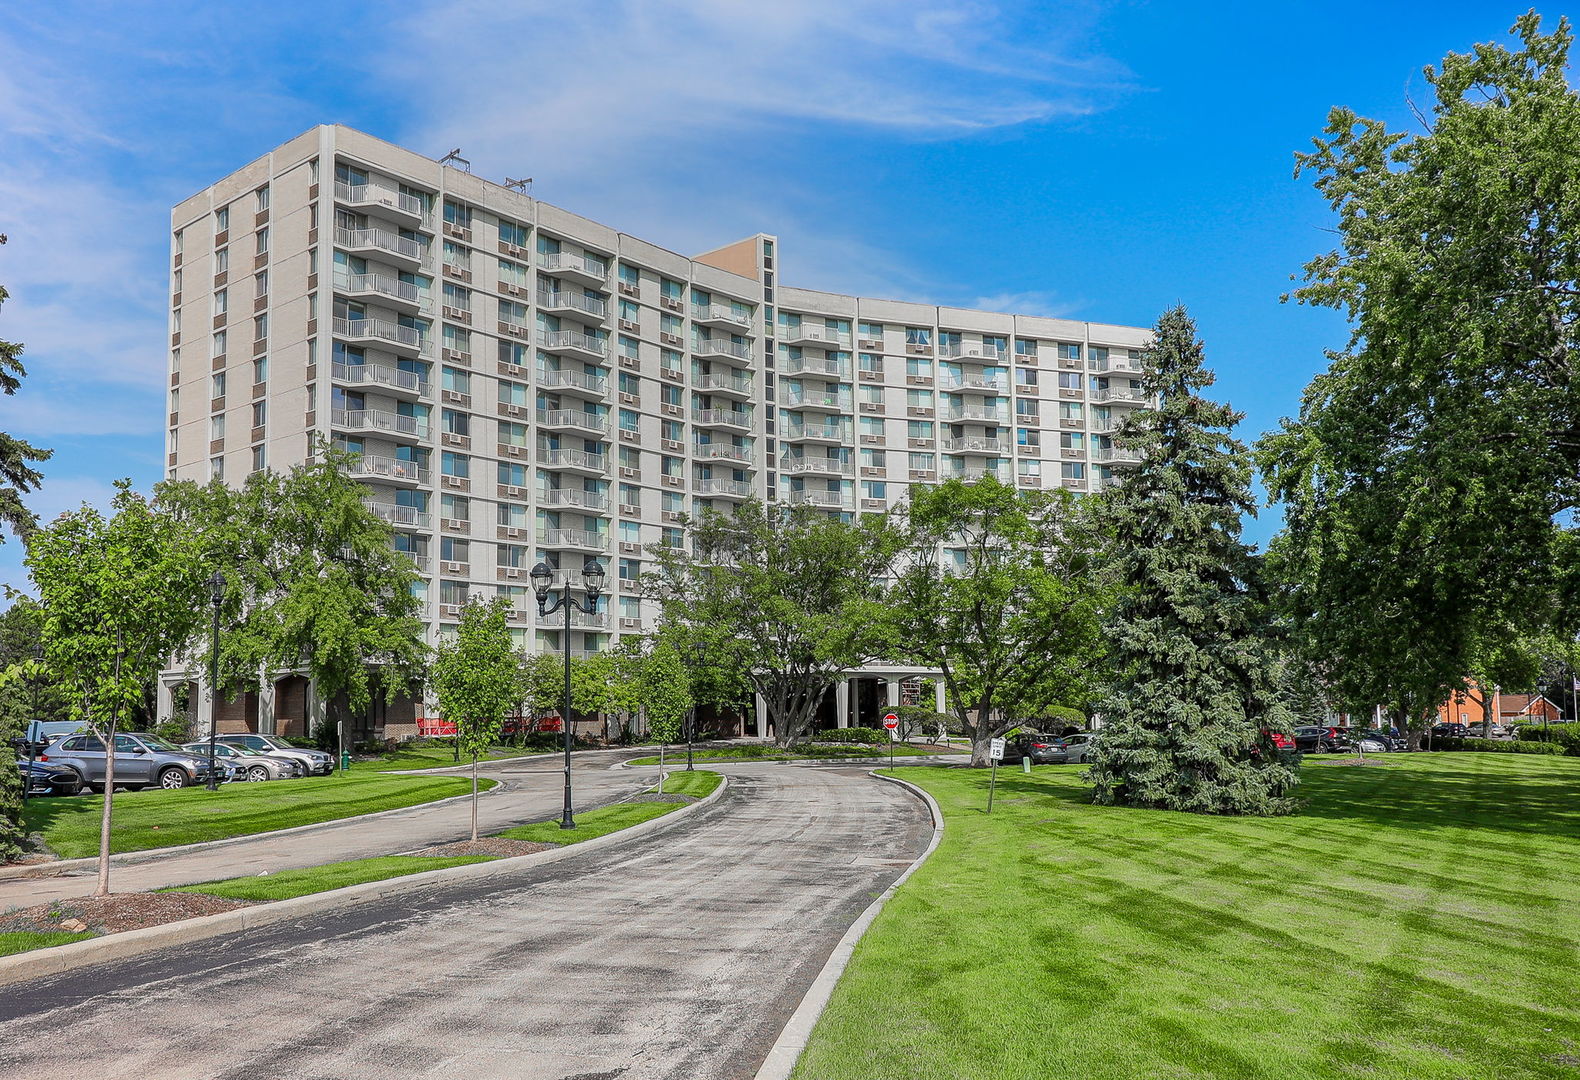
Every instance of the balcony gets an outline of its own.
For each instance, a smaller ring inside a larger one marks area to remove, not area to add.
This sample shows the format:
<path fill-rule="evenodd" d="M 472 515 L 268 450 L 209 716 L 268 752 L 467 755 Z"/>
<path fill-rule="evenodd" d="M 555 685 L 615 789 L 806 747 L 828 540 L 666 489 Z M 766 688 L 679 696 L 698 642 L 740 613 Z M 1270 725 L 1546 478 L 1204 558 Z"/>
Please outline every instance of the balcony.
<path fill-rule="evenodd" d="M 693 481 L 693 491 L 695 495 L 740 500 L 751 498 L 751 485 L 745 482 L 719 478 L 704 478 Z"/>
<path fill-rule="evenodd" d="M 1094 417 L 1090 424 L 1090 430 L 1099 433 L 1105 433 L 1117 431 L 1123 423 L 1121 419 L 1110 417 Z M 1066 421 L 1062 422 L 1065 426 L 1081 426 L 1080 421 L 1076 420 L 1072 425 Z"/>
<path fill-rule="evenodd" d="M 589 375 L 581 372 L 575 372 L 538 369 L 536 376 L 538 386 L 543 389 L 557 389 L 599 397 L 605 396 L 607 390 L 607 378 Z"/>
<path fill-rule="evenodd" d="M 413 357 L 426 355 L 430 350 L 429 340 L 419 329 L 375 318 L 347 318 L 335 317 L 332 328 L 334 335 L 348 342 L 366 344 L 371 343 Z"/>
<path fill-rule="evenodd" d="M 385 229 L 371 228 L 347 229 L 338 227 L 335 231 L 336 245 L 350 253 L 376 256 L 396 263 L 407 269 L 416 269 L 423 263 L 427 253 L 427 245 L 417 240 L 405 237 Z"/>
<path fill-rule="evenodd" d="M 605 630 L 609 627 L 609 614 L 602 611 L 589 614 L 570 608 L 570 624 L 573 629 Z M 566 615 L 564 611 L 556 611 L 545 615 L 534 614 L 538 625 L 547 629 L 564 628 Z M 597 655 L 597 653 L 580 654 L 573 650 L 573 655 Z"/>
<path fill-rule="evenodd" d="M 804 324 L 792 327 L 781 326 L 777 332 L 780 343 L 793 346 L 809 346 L 830 349 L 849 349 L 849 340 L 833 330 L 813 325 Z"/>
<path fill-rule="evenodd" d="M 1094 448 L 1091 455 L 1093 461 L 1120 464 L 1136 464 L 1140 462 L 1141 455 L 1139 450 L 1115 447 L 1107 447 L 1103 448 Z"/>
<path fill-rule="evenodd" d="M 431 393 L 431 382 L 419 373 L 378 364 L 367 363 L 356 365 L 332 363 L 332 375 L 333 381 L 356 385 L 383 387 L 396 396 L 425 397 Z"/>
<path fill-rule="evenodd" d="M 737 342 L 721 338 L 712 338 L 694 342 L 691 352 L 698 357 L 718 357 L 742 361 L 743 363 L 750 362 L 751 358 L 750 344 L 743 342 Z"/>
<path fill-rule="evenodd" d="M 731 307 L 716 305 L 706 307 L 694 306 L 692 313 L 692 321 L 698 325 L 736 330 L 750 328 L 752 324 L 752 316 L 736 313 Z"/>
<path fill-rule="evenodd" d="M 1007 394 L 1009 385 L 1007 375 L 965 374 L 946 378 L 942 382 L 942 389 L 957 392 L 974 392 L 995 395 Z"/>
<path fill-rule="evenodd" d="M 606 433 L 609 425 L 608 416 L 577 409 L 566 409 L 550 410 L 538 409 L 535 416 L 540 427 L 564 430 L 568 429 L 600 434 Z"/>
<path fill-rule="evenodd" d="M 539 347 L 550 352 L 573 355 L 594 359 L 603 359 L 607 352 L 607 341 L 603 339 L 571 330 L 539 331 L 536 337 Z"/>
<path fill-rule="evenodd" d="M 823 358 L 805 356 L 789 359 L 785 364 L 783 370 L 786 375 L 806 374 L 842 380 L 849 380 L 849 364 L 845 361 Z"/>
<path fill-rule="evenodd" d="M 606 260 L 565 252 L 539 253 L 538 264 L 541 269 L 562 277 L 602 286 L 607 282 L 609 268 Z"/>
<path fill-rule="evenodd" d="M 1093 373 L 1111 373 L 1139 375 L 1144 372 L 1144 364 L 1139 358 L 1119 357 L 1111 357 L 1103 359 L 1089 359 L 1087 368 Z"/>
<path fill-rule="evenodd" d="M 991 476 L 1007 484 L 1010 480 L 1010 473 L 1006 467 L 972 466 L 948 471 L 945 475 L 947 479 L 958 479 L 968 483 L 986 477 Z"/>
<path fill-rule="evenodd" d="M 365 210 L 374 209 L 413 225 L 422 223 L 427 216 L 424 201 L 418 196 L 403 193 L 394 188 L 369 182 L 359 183 L 349 183 L 336 180 L 334 186 L 335 200 L 341 204 Z"/>
<path fill-rule="evenodd" d="M 374 301 L 410 314 L 431 312 L 433 307 L 432 296 L 414 284 L 386 274 L 370 273 L 338 273 L 334 273 L 334 288 L 339 294 L 352 298 Z"/>
<path fill-rule="evenodd" d="M 361 455 L 347 468 L 348 475 L 361 479 L 373 479 L 398 483 L 427 484 L 430 478 L 429 470 L 410 460 L 371 455 Z"/>
<path fill-rule="evenodd" d="M 608 552 L 609 546 L 609 534 L 577 529 L 544 529 L 538 531 L 537 538 L 540 545 L 551 548 L 568 549 L 598 553 Z"/>
<path fill-rule="evenodd" d="M 571 488 L 544 488 L 538 492 L 538 505 L 546 507 L 580 508 L 586 510 L 607 510 L 609 503 L 607 493 Z"/>
<path fill-rule="evenodd" d="M 946 413 L 947 418 L 952 421 L 968 421 L 992 424 L 1007 424 L 1009 419 L 996 408 L 981 406 L 961 406 L 951 406 Z"/>
<path fill-rule="evenodd" d="M 851 462 L 830 458 L 792 456 L 786 455 L 781 462 L 782 471 L 791 475 L 808 475 L 812 474 L 849 477 L 855 473 Z"/>
<path fill-rule="evenodd" d="M 788 408 L 846 413 L 852 411 L 852 399 L 847 395 L 791 389 L 787 388 L 781 393 L 781 404 Z"/>
<path fill-rule="evenodd" d="M 547 313 L 567 313 L 599 320 L 607 319 L 608 305 L 606 300 L 601 297 L 590 297 L 584 294 L 563 290 L 556 291 L 540 289 L 537 293 L 537 303 L 540 310 Z"/>
<path fill-rule="evenodd" d="M 578 472 L 602 475 L 607 469 L 607 455 L 574 449 L 550 449 L 539 447 L 536 459 L 540 467 L 559 471 Z"/>
<path fill-rule="evenodd" d="M 426 439 L 430 433 L 427 418 L 397 414 L 380 410 L 366 409 L 356 410 L 332 409 L 331 423 L 333 427 L 349 430 L 379 431 L 416 439 Z"/>
<path fill-rule="evenodd" d="M 696 388 L 703 391 L 726 394 L 747 398 L 752 394 L 752 380 L 748 377 L 731 375 L 707 374 L 699 377 L 695 384 Z"/>
<path fill-rule="evenodd" d="M 751 463 L 754 459 L 753 448 L 724 443 L 694 443 L 693 457 L 700 460 L 712 460 Z"/>
<path fill-rule="evenodd" d="M 815 424 L 795 423 L 786 421 L 783 426 L 783 438 L 788 441 L 806 441 L 841 444 L 851 442 L 851 431 L 848 425 L 836 423 Z"/>
<path fill-rule="evenodd" d="M 838 509 L 846 509 L 848 501 L 842 493 L 824 490 L 802 489 L 788 492 L 788 500 L 791 504 L 802 505 L 810 505 L 827 508 Z"/>
<path fill-rule="evenodd" d="M 952 453 L 997 455 L 1008 452 L 1008 444 L 996 438 L 984 437 L 966 437 L 943 440 L 940 447 L 943 452 Z"/>
<path fill-rule="evenodd" d="M 946 359 L 955 358 L 979 360 L 983 362 L 996 363 L 1001 362 L 1007 357 L 1007 350 L 994 345 L 970 343 L 949 343 L 938 346 L 938 357 Z"/>
<path fill-rule="evenodd" d="M 750 413 L 746 411 L 718 409 L 693 410 L 692 417 L 694 423 L 701 426 L 747 431 L 751 430 L 753 421 Z"/>
<path fill-rule="evenodd" d="M 367 505 L 372 513 L 383 520 L 399 528 L 420 529 L 427 529 L 431 527 L 431 517 L 429 513 L 418 510 L 414 507 L 374 501 L 370 501 Z"/>
<path fill-rule="evenodd" d="M 1147 395 L 1139 389 L 1110 387 L 1093 392 L 1091 400 L 1098 403 L 1116 403 L 1130 405 L 1146 405 L 1151 403 Z"/>

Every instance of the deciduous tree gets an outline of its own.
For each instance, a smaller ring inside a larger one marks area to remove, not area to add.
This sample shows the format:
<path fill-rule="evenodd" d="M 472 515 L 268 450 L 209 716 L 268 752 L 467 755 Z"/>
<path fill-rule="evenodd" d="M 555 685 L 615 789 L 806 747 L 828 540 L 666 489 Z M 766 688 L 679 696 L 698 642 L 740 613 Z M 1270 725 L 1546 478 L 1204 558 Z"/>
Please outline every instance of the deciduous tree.
<path fill-rule="evenodd" d="M 515 650 L 508 625 L 509 601 L 500 596 L 488 601 L 471 596 L 463 604 L 454 638 L 440 642 L 429 675 L 442 717 L 456 724 L 456 744 L 461 754 L 472 759 L 471 839 L 477 841 L 478 758 L 499 740 L 506 716 L 521 705 L 525 688 L 519 657 Z"/>
<path fill-rule="evenodd" d="M 641 677 L 641 696 L 646 713 L 649 733 L 664 742 L 674 742 L 680 737 L 686 713 L 694 706 L 687 668 L 674 644 L 661 640 L 647 655 Z"/>

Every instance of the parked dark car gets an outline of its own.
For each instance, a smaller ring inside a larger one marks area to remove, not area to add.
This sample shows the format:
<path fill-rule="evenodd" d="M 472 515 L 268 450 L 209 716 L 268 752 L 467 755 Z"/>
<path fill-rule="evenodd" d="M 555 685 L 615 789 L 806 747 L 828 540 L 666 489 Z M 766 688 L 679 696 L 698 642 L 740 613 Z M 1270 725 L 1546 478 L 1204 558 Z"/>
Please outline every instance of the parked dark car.
<path fill-rule="evenodd" d="M 1062 763 L 1066 760 L 1064 748 L 1060 739 L 1054 736 L 1036 732 L 1024 732 L 1006 739 L 1005 754 L 1002 760 L 1007 763 L 1018 762 L 1023 758 L 1030 758 L 1034 764 Z"/>
<path fill-rule="evenodd" d="M 1435 724 L 1430 730 L 1430 735 L 1433 740 L 1449 738 L 1464 738 L 1469 736 L 1469 727 L 1462 723 L 1450 722 Z"/>
<path fill-rule="evenodd" d="M 82 791 L 83 781 L 76 771 L 68 767 L 51 763 L 18 761 L 17 766 L 28 796 L 75 795 Z"/>
<path fill-rule="evenodd" d="M 1294 731 L 1294 740 L 1296 748 L 1304 753 L 1331 752 L 1340 752 L 1349 748 L 1349 736 L 1341 729 L 1335 727 L 1313 726 L 1296 727 Z"/>
<path fill-rule="evenodd" d="M 1388 731 L 1379 729 L 1355 729 L 1350 732 L 1351 745 L 1358 748 L 1362 753 L 1373 752 L 1401 752 L 1407 749 L 1408 741 Z"/>

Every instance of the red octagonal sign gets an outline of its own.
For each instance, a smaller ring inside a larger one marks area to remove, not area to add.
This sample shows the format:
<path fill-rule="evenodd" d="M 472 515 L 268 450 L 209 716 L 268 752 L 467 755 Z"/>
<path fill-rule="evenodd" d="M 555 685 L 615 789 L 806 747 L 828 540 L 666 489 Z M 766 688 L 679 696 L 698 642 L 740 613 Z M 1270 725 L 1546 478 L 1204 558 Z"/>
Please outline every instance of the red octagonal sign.
<path fill-rule="evenodd" d="M 892 730 L 898 728 L 899 720 L 897 714 L 890 712 L 884 716 L 883 723 L 885 729 Z"/>

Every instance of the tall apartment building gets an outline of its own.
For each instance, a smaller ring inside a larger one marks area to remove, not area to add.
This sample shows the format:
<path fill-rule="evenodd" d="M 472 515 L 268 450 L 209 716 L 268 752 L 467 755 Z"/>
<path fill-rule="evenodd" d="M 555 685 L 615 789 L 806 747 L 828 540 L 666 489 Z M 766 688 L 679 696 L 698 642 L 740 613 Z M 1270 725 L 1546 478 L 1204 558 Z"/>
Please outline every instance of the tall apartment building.
<path fill-rule="evenodd" d="M 1133 379 L 1149 330 L 857 297 L 781 286 L 777 238 L 762 234 L 690 258 L 340 125 L 310 130 L 177 205 L 172 212 L 170 390 L 166 461 L 170 477 L 239 482 L 251 471 L 303 462 L 315 435 L 361 453 L 356 473 L 420 570 L 430 633 L 438 633 L 472 591 L 508 596 L 521 644 L 558 650 L 561 615 L 539 622 L 527 575 L 539 559 L 574 573 L 590 554 L 609 563 L 605 608 L 573 622 L 573 650 L 590 652 L 649 625 L 634 586 L 648 544 L 678 540 L 681 515 L 755 499 L 812 504 L 839 513 L 877 512 L 902 500 L 911 484 L 992 473 L 1022 486 L 1095 490 L 1123 456 L 1107 435 L 1143 398 Z"/>

